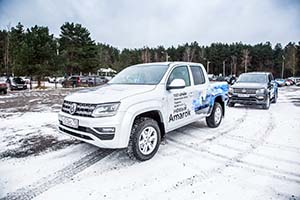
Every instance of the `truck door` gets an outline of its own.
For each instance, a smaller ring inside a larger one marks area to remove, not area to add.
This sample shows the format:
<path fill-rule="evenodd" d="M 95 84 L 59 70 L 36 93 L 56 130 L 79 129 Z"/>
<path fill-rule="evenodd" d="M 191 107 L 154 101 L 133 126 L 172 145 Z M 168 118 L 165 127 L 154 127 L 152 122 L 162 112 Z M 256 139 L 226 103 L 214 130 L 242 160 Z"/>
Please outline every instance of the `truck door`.
<path fill-rule="evenodd" d="M 177 128 L 188 123 L 192 121 L 192 105 L 191 101 L 192 97 L 193 89 L 191 85 L 190 73 L 189 72 L 188 66 L 184 65 L 182 66 L 176 66 L 171 72 L 167 80 L 167 85 L 170 85 L 172 81 L 176 79 L 180 79 L 184 80 L 185 84 L 185 87 L 180 89 L 174 89 L 166 90 L 167 102 L 167 117 L 168 122 L 167 124 L 168 130 Z"/>
<path fill-rule="evenodd" d="M 209 102 L 210 98 L 208 88 L 209 85 L 208 80 L 205 79 L 205 76 L 202 67 L 199 65 L 191 65 L 190 67 L 193 79 L 193 90 L 192 105 L 192 109 L 194 112 L 195 118 L 205 117 L 208 112 L 209 108 Z"/>

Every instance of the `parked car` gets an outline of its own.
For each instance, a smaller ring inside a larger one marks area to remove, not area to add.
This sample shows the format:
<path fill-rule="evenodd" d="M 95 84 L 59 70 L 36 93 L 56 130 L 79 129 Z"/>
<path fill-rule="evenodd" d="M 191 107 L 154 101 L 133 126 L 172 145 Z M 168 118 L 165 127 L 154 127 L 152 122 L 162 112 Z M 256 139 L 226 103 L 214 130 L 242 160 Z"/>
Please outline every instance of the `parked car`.
<path fill-rule="evenodd" d="M 235 75 L 230 75 L 232 76 L 228 76 L 227 80 L 228 84 L 233 85 L 236 81 L 237 79 Z"/>
<path fill-rule="evenodd" d="M 0 93 L 7 94 L 7 89 L 8 89 L 6 81 L 7 81 L 7 78 L 5 77 L 0 77 Z"/>
<path fill-rule="evenodd" d="M 278 78 L 276 79 L 275 80 L 276 84 L 277 82 L 278 87 L 286 86 L 285 85 L 285 80 L 283 79 Z"/>
<path fill-rule="evenodd" d="M 225 113 L 225 105 L 228 98 L 228 85 L 226 82 L 220 83 L 209 83 L 208 77 L 202 64 L 182 62 L 152 63 L 135 65 L 126 68 L 115 77 L 107 84 L 101 87 L 88 89 L 76 92 L 66 97 L 63 102 L 62 109 L 58 115 L 60 132 L 74 137 L 85 142 L 104 148 L 127 148 L 127 152 L 131 158 L 135 158 L 144 161 L 152 158 L 158 150 L 161 140 L 166 133 L 201 119 L 205 119 L 209 127 L 215 128 L 219 126 Z"/>
<path fill-rule="evenodd" d="M 278 94 L 278 90 L 277 85 L 274 80 L 272 73 L 266 72 L 251 72 L 249 73 L 245 73 L 241 74 L 235 84 L 232 85 L 229 89 L 229 97 L 228 106 L 233 107 L 236 103 L 243 104 L 251 104 L 262 105 L 264 109 L 269 109 L 270 105 L 270 102 L 275 103 L 277 102 Z"/>
<path fill-rule="evenodd" d="M 27 89 L 27 85 L 25 81 L 22 78 L 18 77 L 9 77 L 7 80 L 7 82 L 9 85 L 10 90 L 22 90 Z"/>
<path fill-rule="evenodd" d="M 89 76 L 88 79 L 88 86 L 95 86 L 104 84 L 108 82 L 108 81 L 105 77 L 97 76 Z"/>
<path fill-rule="evenodd" d="M 53 76 L 55 77 L 45 77 L 48 82 L 51 83 L 62 83 L 63 82 L 65 78 L 63 77 L 57 77 Z"/>
<path fill-rule="evenodd" d="M 58 83 L 62 83 L 63 82 L 65 78 L 63 77 L 56 77 L 57 84 Z"/>
<path fill-rule="evenodd" d="M 300 83 L 300 77 L 290 77 L 287 79 L 292 80 L 296 85 L 299 81 Z"/>
<path fill-rule="evenodd" d="M 26 84 L 30 84 L 31 78 L 28 76 L 22 76 L 24 77 L 19 77 L 22 78 L 25 82 Z"/>
<path fill-rule="evenodd" d="M 81 86 L 80 85 L 80 76 L 78 75 L 74 75 L 72 76 L 71 76 L 63 80 L 61 84 L 62 84 L 62 86 L 66 88 L 67 87 L 74 87 L 72 88 L 77 87 Z"/>
<path fill-rule="evenodd" d="M 56 77 L 46 77 L 48 82 L 50 83 L 54 83 L 57 82 L 56 79 Z"/>
<path fill-rule="evenodd" d="M 286 87 L 287 86 L 294 85 L 295 84 L 294 81 L 293 81 L 290 79 L 286 79 L 285 82 Z"/>

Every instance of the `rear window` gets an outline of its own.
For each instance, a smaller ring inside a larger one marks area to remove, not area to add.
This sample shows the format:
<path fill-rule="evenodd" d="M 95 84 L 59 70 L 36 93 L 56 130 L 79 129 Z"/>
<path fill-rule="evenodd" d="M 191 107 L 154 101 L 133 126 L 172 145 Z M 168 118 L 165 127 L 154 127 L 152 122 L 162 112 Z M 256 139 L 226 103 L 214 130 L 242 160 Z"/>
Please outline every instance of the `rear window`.
<path fill-rule="evenodd" d="M 194 85 L 198 85 L 206 83 L 205 82 L 205 78 L 202 70 L 200 66 L 191 66 L 192 75 L 194 80 Z"/>

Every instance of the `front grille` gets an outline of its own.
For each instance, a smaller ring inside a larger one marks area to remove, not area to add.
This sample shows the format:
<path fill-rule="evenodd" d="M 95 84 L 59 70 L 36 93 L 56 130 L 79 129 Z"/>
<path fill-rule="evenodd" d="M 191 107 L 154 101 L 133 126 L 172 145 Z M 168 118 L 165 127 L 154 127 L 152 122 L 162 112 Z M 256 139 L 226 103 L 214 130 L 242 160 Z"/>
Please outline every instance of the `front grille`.
<path fill-rule="evenodd" d="M 234 93 L 250 94 L 256 94 L 256 90 L 258 89 L 248 88 L 234 88 Z"/>
<path fill-rule="evenodd" d="M 251 102 L 255 102 L 258 100 L 254 97 L 232 97 L 231 100 L 238 101 L 244 101 Z"/>
<path fill-rule="evenodd" d="M 88 117 L 92 117 L 92 113 L 95 108 L 98 105 L 94 104 L 78 103 L 74 102 L 66 101 L 63 102 L 62 111 L 66 113 L 70 113 L 70 109 L 72 105 L 73 104 L 75 103 L 77 105 L 75 113 L 73 115 L 83 116 Z"/>

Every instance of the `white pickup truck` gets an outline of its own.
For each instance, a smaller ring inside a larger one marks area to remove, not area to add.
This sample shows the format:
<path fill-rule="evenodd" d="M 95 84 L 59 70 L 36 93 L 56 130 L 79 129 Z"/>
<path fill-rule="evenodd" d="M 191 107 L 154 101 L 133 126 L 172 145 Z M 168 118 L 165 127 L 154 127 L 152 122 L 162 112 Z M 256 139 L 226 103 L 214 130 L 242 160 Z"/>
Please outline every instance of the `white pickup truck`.
<path fill-rule="evenodd" d="M 201 119 L 206 118 L 207 125 L 213 128 L 218 127 L 221 122 L 225 112 L 225 106 L 228 99 L 228 87 L 227 83 L 218 83 L 210 84 L 205 69 L 202 64 L 197 63 L 179 62 L 164 62 L 162 63 L 152 63 L 135 65 L 126 68 L 110 81 L 106 84 L 102 86 L 83 90 L 72 94 L 66 97 L 63 103 L 62 109 L 58 116 L 59 120 L 59 131 L 72 136 L 78 139 L 102 148 L 126 148 L 130 157 L 143 161 L 152 158 L 158 150 L 161 141 L 165 134 L 173 130 Z"/>

